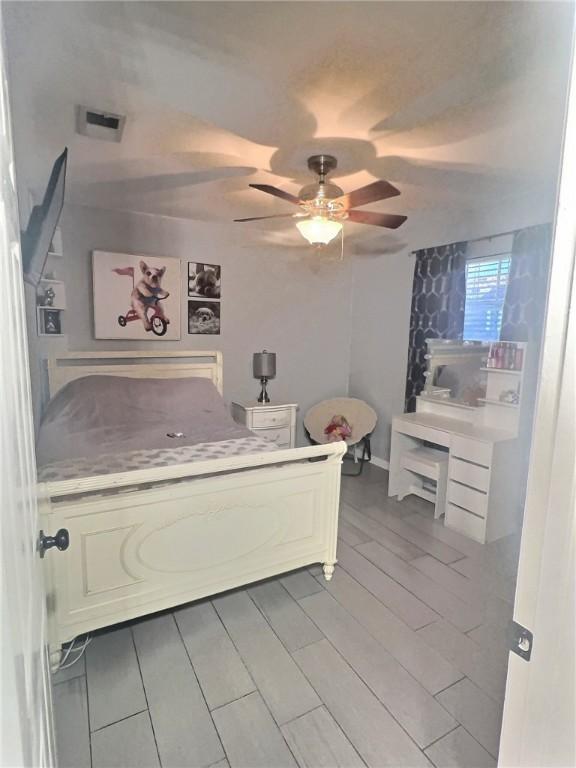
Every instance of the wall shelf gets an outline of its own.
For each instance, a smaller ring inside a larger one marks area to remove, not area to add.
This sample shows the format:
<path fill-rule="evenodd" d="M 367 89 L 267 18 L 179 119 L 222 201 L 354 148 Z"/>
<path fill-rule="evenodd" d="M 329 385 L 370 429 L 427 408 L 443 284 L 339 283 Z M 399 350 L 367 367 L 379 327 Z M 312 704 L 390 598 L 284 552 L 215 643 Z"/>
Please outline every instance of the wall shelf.
<path fill-rule="evenodd" d="M 491 368 L 483 367 L 479 369 L 484 372 L 491 373 L 508 374 L 522 376 L 522 370 L 510 369 L 505 369 Z"/>
<path fill-rule="evenodd" d="M 58 334 L 54 333 L 37 333 L 38 337 L 44 338 L 61 339 L 66 337 L 66 334 L 62 333 Z"/>
<path fill-rule="evenodd" d="M 497 400 L 485 398 L 478 398 L 478 401 L 489 405 L 493 405 L 510 408 L 518 409 L 519 404 L 504 402 Z"/>
<path fill-rule="evenodd" d="M 471 405 L 464 403 L 448 398 L 435 397 L 431 395 L 420 395 L 418 399 L 428 402 L 436 403 L 441 404 L 447 404 L 453 407 L 468 410 L 476 410 L 476 406 Z"/>

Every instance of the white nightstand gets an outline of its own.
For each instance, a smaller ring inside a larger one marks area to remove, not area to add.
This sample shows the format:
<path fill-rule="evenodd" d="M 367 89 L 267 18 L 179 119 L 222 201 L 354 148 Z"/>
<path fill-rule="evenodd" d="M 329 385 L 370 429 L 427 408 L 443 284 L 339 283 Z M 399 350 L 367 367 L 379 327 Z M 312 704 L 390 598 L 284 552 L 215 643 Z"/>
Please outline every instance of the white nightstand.
<path fill-rule="evenodd" d="M 265 404 L 252 401 L 253 402 L 232 402 L 232 414 L 235 421 L 258 433 L 276 442 L 280 447 L 289 448 L 295 447 L 296 431 L 296 413 L 298 408 L 298 404 L 276 403 L 269 403 Z"/>

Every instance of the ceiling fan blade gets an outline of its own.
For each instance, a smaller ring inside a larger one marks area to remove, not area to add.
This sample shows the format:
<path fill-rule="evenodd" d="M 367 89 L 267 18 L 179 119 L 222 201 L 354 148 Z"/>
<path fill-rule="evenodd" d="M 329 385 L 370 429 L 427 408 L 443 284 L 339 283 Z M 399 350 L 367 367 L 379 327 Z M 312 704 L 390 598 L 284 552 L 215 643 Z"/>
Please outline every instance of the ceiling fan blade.
<path fill-rule="evenodd" d="M 299 205 L 301 201 L 297 197 L 274 186 L 265 184 L 249 184 L 250 187 L 257 189 L 271 195 L 278 197 L 294 204 Z"/>
<path fill-rule="evenodd" d="M 387 181 L 382 180 L 374 182 L 342 196 L 334 201 L 340 203 L 347 209 L 364 205 L 368 203 L 389 198 L 400 194 L 399 190 Z"/>
<path fill-rule="evenodd" d="M 369 224 L 394 229 L 398 228 L 407 220 L 407 216 L 367 211 L 352 210 L 348 212 L 348 220 L 356 223 Z"/>
<path fill-rule="evenodd" d="M 280 214 L 264 216 L 254 217 L 235 219 L 234 222 L 246 222 L 267 219 L 271 219 L 297 216 L 299 214 L 286 213 L 284 214 Z"/>

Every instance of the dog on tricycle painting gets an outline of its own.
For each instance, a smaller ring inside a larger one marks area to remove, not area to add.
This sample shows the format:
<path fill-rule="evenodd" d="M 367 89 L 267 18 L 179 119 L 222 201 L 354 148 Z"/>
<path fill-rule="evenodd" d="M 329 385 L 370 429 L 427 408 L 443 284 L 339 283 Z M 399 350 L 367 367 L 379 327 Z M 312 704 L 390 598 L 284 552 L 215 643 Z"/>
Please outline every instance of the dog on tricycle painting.
<path fill-rule="evenodd" d="M 128 322 L 139 319 L 143 324 L 146 331 L 151 331 L 158 336 L 165 335 L 170 320 L 165 315 L 161 300 L 168 298 L 170 294 L 162 288 L 161 281 L 166 269 L 165 266 L 159 269 L 150 267 L 141 259 L 139 266 L 142 276 L 139 282 L 135 284 L 134 267 L 114 268 L 112 271 L 119 275 L 132 277 L 131 307 L 126 314 L 118 315 L 118 322 L 121 327 L 125 327 Z"/>
<path fill-rule="evenodd" d="M 179 339 L 179 298 L 180 264 L 178 260 L 99 252 L 93 252 L 94 285 L 94 305 L 96 338 L 119 338 L 142 339 L 161 338 Z"/>

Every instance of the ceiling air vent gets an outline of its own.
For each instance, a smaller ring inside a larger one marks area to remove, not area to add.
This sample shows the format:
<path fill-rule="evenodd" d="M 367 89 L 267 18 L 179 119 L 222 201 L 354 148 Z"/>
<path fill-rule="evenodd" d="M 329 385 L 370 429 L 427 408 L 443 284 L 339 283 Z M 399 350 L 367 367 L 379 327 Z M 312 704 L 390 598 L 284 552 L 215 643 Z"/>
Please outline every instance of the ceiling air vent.
<path fill-rule="evenodd" d="M 125 116 L 82 106 L 77 106 L 76 129 L 79 134 L 98 139 L 120 143 L 125 122 Z"/>

